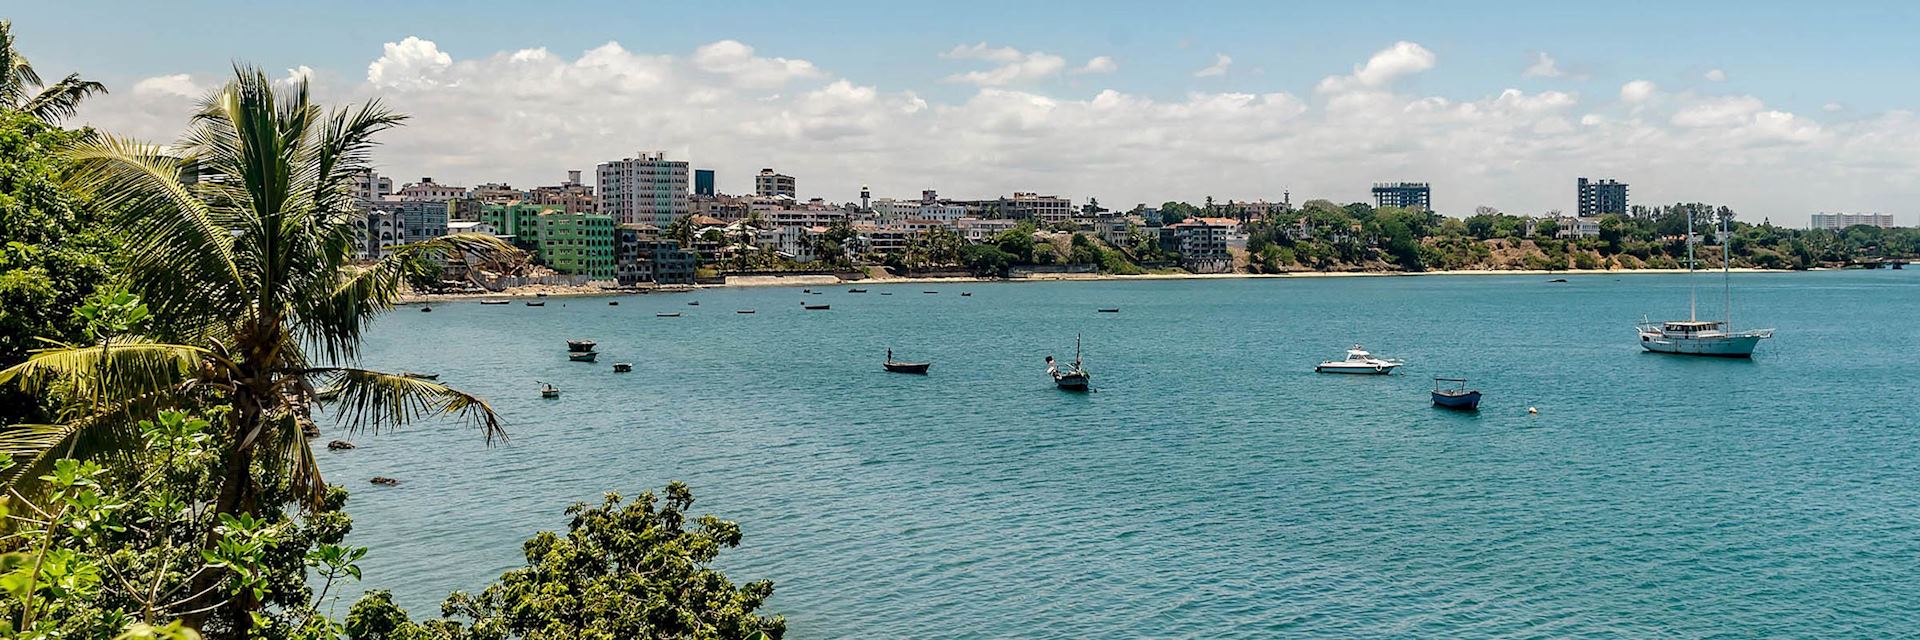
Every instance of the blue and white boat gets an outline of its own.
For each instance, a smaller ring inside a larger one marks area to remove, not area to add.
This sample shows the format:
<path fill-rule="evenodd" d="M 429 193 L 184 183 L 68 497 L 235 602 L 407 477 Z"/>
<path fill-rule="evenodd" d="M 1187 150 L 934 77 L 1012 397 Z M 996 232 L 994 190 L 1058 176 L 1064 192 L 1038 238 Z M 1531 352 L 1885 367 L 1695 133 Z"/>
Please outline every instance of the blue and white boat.
<path fill-rule="evenodd" d="M 1451 409 L 1464 410 L 1476 410 L 1483 394 L 1477 389 L 1467 389 L 1465 385 L 1467 381 L 1463 378 L 1443 378 L 1435 377 L 1435 387 L 1431 395 L 1431 399 L 1434 406 Z M 1443 387 L 1442 383 L 1455 383 L 1451 388 Z"/>

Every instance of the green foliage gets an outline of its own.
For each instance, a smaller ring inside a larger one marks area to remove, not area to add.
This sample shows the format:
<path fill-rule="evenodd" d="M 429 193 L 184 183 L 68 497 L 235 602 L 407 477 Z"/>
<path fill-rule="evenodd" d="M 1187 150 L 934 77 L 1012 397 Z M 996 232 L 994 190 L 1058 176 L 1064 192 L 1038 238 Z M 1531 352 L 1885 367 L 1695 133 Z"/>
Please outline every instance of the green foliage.
<path fill-rule="evenodd" d="M 526 566 L 506 573 L 476 596 L 456 591 L 442 605 L 447 618 L 420 624 L 411 623 L 385 592 L 371 592 L 352 607 L 346 627 L 354 640 L 410 640 L 429 637 L 450 640 L 571 640 L 680 639 L 745 640 L 763 633 L 776 640 L 785 634 L 785 619 L 755 614 L 773 590 L 772 582 L 760 581 L 738 586 L 710 566 L 722 550 L 737 547 L 743 537 L 737 524 L 710 516 L 688 517 L 695 498 L 683 483 L 667 485 L 663 501 L 648 491 L 630 503 L 610 492 L 599 506 L 577 503 L 566 511 L 572 519 L 565 536 L 544 531 L 525 543 Z"/>

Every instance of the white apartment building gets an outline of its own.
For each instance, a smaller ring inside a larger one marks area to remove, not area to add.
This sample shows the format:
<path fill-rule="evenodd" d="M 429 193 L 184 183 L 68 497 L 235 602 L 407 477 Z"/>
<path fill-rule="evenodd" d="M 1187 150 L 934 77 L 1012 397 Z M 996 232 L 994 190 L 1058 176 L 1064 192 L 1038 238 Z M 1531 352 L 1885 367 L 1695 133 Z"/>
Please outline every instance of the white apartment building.
<path fill-rule="evenodd" d="M 1856 225 L 1865 225 L 1883 228 L 1894 228 L 1893 216 L 1889 214 L 1869 213 L 1838 213 L 1830 214 L 1825 212 L 1812 214 L 1811 219 L 1811 229 L 1839 230 Z"/>
<path fill-rule="evenodd" d="M 442 202 L 459 199 L 466 197 L 468 190 L 464 187 L 448 185 L 437 183 L 430 177 L 423 177 L 420 182 L 407 184 L 399 192 L 400 198 L 408 200 Z"/>
<path fill-rule="evenodd" d="M 663 151 L 650 154 L 642 153 L 636 157 L 602 163 L 597 166 L 595 203 L 599 213 L 612 216 L 616 224 L 649 224 L 663 228 L 671 224 L 673 220 L 690 212 L 688 162 L 665 159 Z"/>
<path fill-rule="evenodd" d="M 381 200 L 393 194 L 393 182 L 391 178 L 379 175 L 371 169 L 366 169 L 359 172 L 356 178 L 354 197 L 361 202 L 373 202 Z"/>
<path fill-rule="evenodd" d="M 958 233 L 966 240 L 971 243 L 980 243 L 987 242 L 999 234 L 1014 229 L 1019 225 L 1018 221 L 1007 219 L 987 219 L 964 217 L 954 221 L 954 225 Z"/>

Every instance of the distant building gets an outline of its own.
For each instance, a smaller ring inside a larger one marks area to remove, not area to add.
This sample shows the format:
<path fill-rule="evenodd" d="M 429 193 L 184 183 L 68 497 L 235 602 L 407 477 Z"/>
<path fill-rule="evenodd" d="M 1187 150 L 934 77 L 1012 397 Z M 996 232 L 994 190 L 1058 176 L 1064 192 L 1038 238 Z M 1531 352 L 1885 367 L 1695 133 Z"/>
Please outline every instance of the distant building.
<path fill-rule="evenodd" d="M 393 194 L 393 182 L 391 178 L 379 175 L 371 169 L 363 169 L 357 173 L 355 185 L 354 198 L 362 203 L 369 203 L 382 200 Z"/>
<path fill-rule="evenodd" d="M 539 205 L 515 202 L 506 204 L 495 203 L 481 205 L 478 217 L 473 222 L 483 223 L 494 229 L 495 234 L 509 240 L 518 247 L 530 251 L 537 251 L 541 230 L 539 223 L 539 215 L 546 212 L 557 211 L 564 213 L 564 210 L 552 205 Z"/>
<path fill-rule="evenodd" d="M 467 197 L 468 190 L 464 187 L 445 185 L 434 182 L 431 177 L 423 177 L 420 182 L 408 184 L 401 188 L 399 195 L 402 199 L 444 202 Z"/>
<path fill-rule="evenodd" d="M 1249 201 L 1230 201 L 1222 203 L 1214 203 L 1205 212 L 1205 216 L 1234 218 L 1244 224 L 1271 216 L 1285 214 L 1293 208 L 1288 201 L 1272 202 L 1263 200 Z"/>
<path fill-rule="evenodd" d="M 373 209 L 361 214 L 356 214 L 352 220 L 358 235 L 360 257 L 370 260 L 379 260 L 390 254 L 393 248 L 403 243 L 404 230 L 399 214 L 382 209 Z"/>
<path fill-rule="evenodd" d="M 690 201 L 690 213 L 714 218 L 726 222 L 730 222 L 746 218 L 752 210 L 752 203 L 748 198 L 736 196 L 722 195 L 696 195 Z"/>
<path fill-rule="evenodd" d="M 397 238 L 398 243 L 415 243 L 440 237 L 448 234 L 450 205 L 449 201 L 409 200 L 390 197 L 372 205 L 375 209 L 385 211 L 397 216 L 400 233 Z"/>
<path fill-rule="evenodd" d="M 694 172 L 694 195 L 699 196 L 713 196 L 717 195 L 715 183 L 715 174 L 714 170 L 708 169 L 696 169 Z"/>
<path fill-rule="evenodd" d="M 997 217 L 1032 220 L 1042 226 L 1071 220 L 1075 211 L 1068 199 L 1050 195 L 1041 195 L 1031 192 L 1015 192 L 1011 196 L 993 201 L 999 211 Z"/>
<path fill-rule="evenodd" d="M 1241 227 L 1239 221 L 1229 218 L 1197 217 L 1163 228 L 1163 233 L 1170 234 L 1170 246 L 1179 253 L 1182 267 L 1194 273 L 1223 273 L 1232 271 L 1232 257 L 1228 249 L 1240 233 Z"/>
<path fill-rule="evenodd" d="M 755 184 L 755 195 L 770 197 L 785 196 L 791 198 L 797 198 L 795 179 L 791 176 L 777 173 L 772 168 L 763 168 L 756 177 Z"/>
<path fill-rule="evenodd" d="M 586 275 L 593 279 L 613 279 L 615 275 L 614 225 L 610 216 L 589 213 L 569 214 L 556 210 L 548 210 L 537 215 L 539 235 L 535 244 L 537 256 L 549 267 L 563 274 Z"/>
<path fill-rule="evenodd" d="M 1423 182 L 1389 182 L 1387 183 L 1374 183 L 1372 189 L 1376 207 L 1397 207 L 1427 211 L 1431 211 L 1430 184 Z"/>
<path fill-rule="evenodd" d="M 648 224 L 663 228 L 679 217 L 689 214 L 688 162 L 665 160 L 664 151 L 603 163 L 597 166 L 596 212 L 610 216 L 619 224 Z"/>
<path fill-rule="evenodd" d="M 482 202 L 502 202 L 513 201 L 522 199 L 522 192 L 505 183 L 483 183 L 466 192 L 465 197 Z"/>
<path fill-rule="evenodd" d="M 682 249 L 677 241 L 660 237 L 658 229 L 648 225 L 620 225 L 615 230 L 615 280 L 622 285 L 631 285 L 649 282 L 663 284 L 690 284 L 694 281 L 697 257 L 694 252 Z"/>
<path fill-rule="evenodd" d="M 524 201 L 538 205 L 557 206 L 567 213 L 573 214 L 584 213 L 596 213 L 592 187 L 581 183 L 581 170 L 569 170 L 567 179 L 559 185 L 541 186 L 525 191 Z"/>
<path fill-rule="evenodd" d="M 1816 213 L 1811 215 L 1811 228 L 1816 229 L 1838 230 L 1857 225 L 1864 225 L 1882 228 L 1891 228 L 1895 227 L 1892 215 L 1875 213 Z"/>
<path fill-rule="evenodd" d="M 1625 215 L 1629 212 L 1628 195 L 1628 184 L 1609 179 L 1591 181 L 1587 178 L 1577 178 L 1578 215 L 1584 217 L 1610 214 Z"/>
<path fill-rule="evenodd" d="M 448 234 L 457 234 L 478 233 L 499 236 L 497 229 L 486 223 L 474 221 L 459 221 L 448 223 Z"/>

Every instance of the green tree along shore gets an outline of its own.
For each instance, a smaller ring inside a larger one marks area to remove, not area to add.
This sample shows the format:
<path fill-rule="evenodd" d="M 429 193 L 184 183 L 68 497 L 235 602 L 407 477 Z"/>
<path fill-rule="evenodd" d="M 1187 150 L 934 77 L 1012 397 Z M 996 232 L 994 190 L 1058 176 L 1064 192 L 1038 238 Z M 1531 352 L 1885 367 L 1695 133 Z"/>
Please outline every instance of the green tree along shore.
<path fill-rule="evenodd" d="M 507 433 L 485 400 L 439 384 L 353 367 L 367 323 L 392 306 L 423 256 L 515 251 L 490 235 L 455 235 L 409 246 L 372 265 L 354 262 L 351 188 L 381 132 L 404 121 L 375 102 L 330 110 L 312 102 L 305 82 L 276 84 L 255 68 L 237 67 L 231 82 L 207 97 L 179 140 L 165 147 L 60 125 L 86 96 L 105 89 L 75 76 L 46 87 L 13 44 L 11 23 L 0 22 L 0 318 L 0 594 L 0 638 L 779 638 L 785 621 L 757 612 L 773 589 L 770 581 L 737 585 L 710 567 L 719 553 L 740 544 L 744 534 L 733 522 L 691 514 L 692 491 L 678 484 L 628 500 L 610 492 L 599 505 L 573 505 L 567 532 L 539 534 L 524 545 L 527 563 L 473 594 L 452 593 L 438 619 L 414 621 L 377 590 L 348 607 L 336 602 L 341 584 L 363 578 L 357 561 L 380 550 L 345 546 L 347 492 L 321 478 L 311 450 L 321 414 L 347 433 L 398 428 L 422 418 L 463 418 L 489 441 Z"/>

